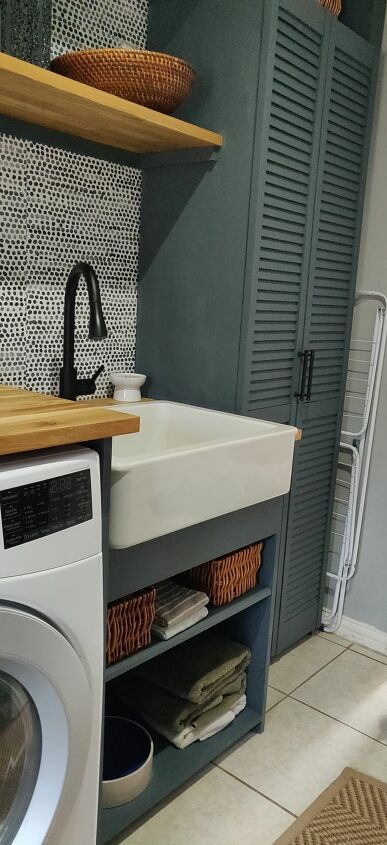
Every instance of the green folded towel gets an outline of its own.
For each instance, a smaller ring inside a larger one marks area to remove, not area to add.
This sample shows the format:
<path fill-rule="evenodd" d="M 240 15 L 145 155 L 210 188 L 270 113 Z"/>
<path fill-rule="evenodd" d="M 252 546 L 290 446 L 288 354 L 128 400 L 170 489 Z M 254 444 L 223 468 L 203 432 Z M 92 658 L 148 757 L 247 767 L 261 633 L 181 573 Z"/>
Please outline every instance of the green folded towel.
<path fill-rule="evenodd" d="M 203 715 L 199 717 L 192 723 L 178 732 L 172 730 L 164 725 L 158 723 L 157 718 L 148 718 L 148 725 L 165 737 L 179 749 L 183 749 L 187 747 L 198 740 L 204 741 L 225 728 L 246 706 L 246 695 L 233 694 L 225 696 L 222 703 L 206 711 Z"/>
<path fill-rule="evenodd" d="M 197 717 L 203 714 L 206 710 L 218 705 L 224 700 L 222 695 L 215 696 L 205 705 L 194 704 L 154 685 L 142 678 L 137 673 L 131 672 L 130 684 L 123 679 L 115 688 L 119 699 L 124 703 L 134 708 L 147 720 L 151 723 L 156 722 L 174 733 L 179 733 Z"/>
<path fill-rule="evenodd" d="M 245 693 L 247 683 L 246 672 L 243 670 L 225 685 L 222 691 L 223 698 L 229 695 L 238 694 L 236 695 L 240 696 Z"/>
<path fill-rule="evenodd" d="M 206 632 L 161 655 L 156 659 L 143 665 L 138 673 L 143 679 L 191 702 L 201 704 L 209 700 L 219 693 L 227 682 L 232 682 L 239 674 L 243 673 L 250 661 L 251 655 L 250 649 L 246 646 L 232 641 L 214 632 Z"/>
<path fill-rule="evenodd" d="M 245 674 L 249 659 L 245 658 L 234 670 L 208 686 L 202 693 L 199 701 L 195 703 L 200 707 L 203 707 L 207 702 L 217 695 L 224 695 L 229 693 L 238 692 L 240 687 L 240 680 Z"/>
<path fill-rule="evenodd" d="M 197 704 L 176 696 L 168 691 L 152 684 L 140 676 L 139 671 L 132 671 L 129 677 L 123 677 L 115 683 L 115 694 L 119 701 L 137 710 L 142 717 L 152 725 L 157 724 L 161 733 L 165 730 L 167 734 L 178 734 L 205 714 L 224 702 L 225 695 L 243 695 L 246 688 L 246 674 L 243 672 L 229 684 L 225 686 L 224 694 L 217 694 L 205 703 Z"/>

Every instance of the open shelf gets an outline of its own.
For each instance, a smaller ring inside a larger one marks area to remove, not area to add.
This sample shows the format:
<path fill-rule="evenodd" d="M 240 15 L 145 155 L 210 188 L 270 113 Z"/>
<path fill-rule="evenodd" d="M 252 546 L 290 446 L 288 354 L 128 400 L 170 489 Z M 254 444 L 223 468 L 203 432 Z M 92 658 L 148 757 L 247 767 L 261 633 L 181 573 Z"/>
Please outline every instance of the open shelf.
<path fill-rule="evenodd" d="M 229 618 L 249 607 L 262 601 L 271 595 L 271 589 L 258 586 L 239 598 L 228 604 L 220 607 L 210 608 L 207 617 L 179 634 L 166 641 L 153 637 L 151 645 L 131 655 L 127 658 L 107 668 L 105 674 L 105 680 L 108 681 L 125 673 L 139 665 L 193 637 Z"/>
<path fill-rule="evenodd" d="M 0 113 L 54 130 L 135 153 L 144 153 L 205 147 L 221 147 L 222 135 L 130 102 L 2 53 L 0 53 Z"/>
<path fill-rule="evenodd" d="M 128 804 L 115 808 L 103 811 L 102 820 L 103 842 L 108 842 L 158 802 L 162 800 L 172 791 L 177 788 L 220 754 L 235 743 L 249 731 L 258 726 L 261 721 L 261 715 L 247 707 L 243 712 L 239 714 L 231 724 L 214 736 L 202 742 L 198 741 L 182 751 L 161 738 L 155 736 L 155 751 L 152 781 L 143 794 Z"/>

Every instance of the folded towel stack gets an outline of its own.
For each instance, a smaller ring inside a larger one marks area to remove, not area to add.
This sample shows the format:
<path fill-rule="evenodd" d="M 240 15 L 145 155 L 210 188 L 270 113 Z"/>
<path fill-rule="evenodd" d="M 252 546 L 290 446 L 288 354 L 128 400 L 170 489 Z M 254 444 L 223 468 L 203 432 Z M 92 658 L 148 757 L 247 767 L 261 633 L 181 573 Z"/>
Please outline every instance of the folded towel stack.
<path fill-rule="evenodd" d="M 149 662 L 117 683 L 116 690 L 120 701 L 136 709 L 152 727 L 179 748 L 184 748 L 197 740 L 207 739 L 228 725 L 246 705 L 246 671 L 251 655 L 249 648 L 225 638 L 213 632 L 209 632 L 193 639 Z"/>
<path fill-rule="evenodd" d="M 156 612 L 152 630 L 158 637 L 167 640 L 209 615 L 207 606 L 209 599 L 205 593 L 183 587 L 171 581 L 164 581 L 156 586 L 156 597 L 155 604 Z"/>

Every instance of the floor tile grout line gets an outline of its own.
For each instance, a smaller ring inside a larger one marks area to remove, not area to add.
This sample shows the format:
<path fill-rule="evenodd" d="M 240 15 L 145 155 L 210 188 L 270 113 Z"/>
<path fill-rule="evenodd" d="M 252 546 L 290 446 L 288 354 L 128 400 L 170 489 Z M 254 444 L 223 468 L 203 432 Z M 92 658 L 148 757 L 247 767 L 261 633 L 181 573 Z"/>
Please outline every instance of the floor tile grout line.
<path fill-rule="evenodd" d="M 285 694 L 283 694 L 283 698 L 276 702 L 267 709 L 266 710 L 266 714 L 267 714 L 284 701 L 288 696 Z"/>
<path fill-rule="evenodd" d="M 377 658 L 379 657 L 374 657 L 368 654 L 363 654 L 365 653 L 355 650 L 357 649 L 352 646 L 357 644 L 352 644 L 351 648 L 349 650 L 353 653 L 369 659 L 379 663 L 379 664 L 387 666 L 387 664 L 384 660 Z M 387 655 L 381 655 L 382 658 L 383 656 L 387 658 Z M 357 646 L 360 648 L 363 646 Z"/>
<path fill-rule="evenodd" d="M 359 648 L 364 648 L 369 651 L 373 651 L 368 646 L 363 646 L 359 643 L 352 641 L 346 646 L 341 646 L 344 650 L 359 654 L 383 665 L 387 665 L 386 661 L 380 658 L 384 657 L 387 658 L 387 654 L 380 653 L 380 655 L 380 657 L 367 654 L 357 650 Z M 341 645 L 333 640 L 329 639 L 330 642 L 340 646 Z M 323 639 L 328 639 L 326 635 Z M 377 656 L 379 653 L 375 652 Z M 323 631 L 319 633 L 324 633 Z"/>
<path fill-rule="evenodd" d="M 339 657 L 346 651 L 350 651 L 353 644 L 352 642 L 347 646 L 341 646 L 337 643 L 335 643 L 331 640 L 328 640 L 342 649 L 342 651 L 334 657 L 327 663 L 311 675 L 307 677 L 304 681 L 295 688 L 289 692 L 285 692 L 274 686 L 270 681 L 270 676 L 269 674 L 268 685 L 280 693 L 287 696 L 290 695 L 301 686 L 309 680 L 316 675 L 332 662 Z M 292 653 L 298 648 L 297 647 L 288 653 Z M 270 665 L 275 665 L 274 663 Z"/>
<path fill-rule="evenodd" d="M 380 655 L 380 657 L 371 655 L 372 654 L 364 654 L 363 652 L 356 650 L 359 648 L 363 648 L 368 651 L 372 651 L 369 647 L 363 646 L 359 643 L 351 641 L 348 646 L 341 646 L 344 650 L 349 652 L 358 654 L 369 659 L 382 664 L 383 665 L 387 665 L 386 661 L 380 658 L 384 657 L 387 658 L 387 654 L 380 653 Z M 340 646 L 341 645 L 333 640 L 328 640 L 335 644 Z M 379 653 L 375 652 L 377 656 Z M 328 639 L 325 636 L 324 639 Z"/>
<path fill-rule="evenodd" d="M 348 646 L 342 647 L 342 651 L 334 657 L 327 663 L 313 673 L 292 690 L 289 692 L 285 692 L 274 686 L 270 681 L 270 676 L 268 682 L 268 687 L 272 688 L 277 692 L 286 697 L 290 696 L 311 679 L 317 675 L 338 658 L 348 651 L 353 651 L 352 646 L 355 644 L 351 643 Z M 362 655 L 361 652 L 360 655 L 376 661 L 384 665 L 383 661 L 379 661 L 375 658 L 370 657 L 367 655 Z M 272 706 L 277 706 L 281 701 Z M 269 710 L 273 709 L 271 706 Z M 359 653 L 359 652 L 353 652 L 355 653 Z M 335 643 L 336 645 L 340 644 Z"/>
<path fill-rule="evenodd" d="M 290 693 L 286 693 L 282 690 L 278 689 L 278 688 L 273 686 L 273 685 L 269 680 L 268 684 L 268 688 L 269 687 L 273 689 L 280 694 L 285 696 L 289 694 Z"/>
<path fill-rule="evenodd" d="M 324 635 L 326 635 L 321 637 L 345 649 L 351 648 L 351 646 L 355 644 L 351 641 L 347 641 L 348 645 L 344 646 L 341 642 L 341 645 L 337 640 L 331 639 L 329 636 L 329 632 L 328 634 L 324 631 L 320 631 L 319 634 Z"/>
<path fill-rule="evenodd" d="M 328 666 L 332 664 L 336 660 L 344 654 L 349 648 L 342 648 L 342 651 L 341 651 L 325 664 L 309 676 L 303 681 L 293 689 L 289 692 L 286 693 L 287 696 L 291 695 L 310 680 L 316 676 Z M 278 689 L 277 692 L 284 692 Z M 269 680 L 270 687 L 271 685 Z"/>
<path fill-rule="evenodd" d="M 216 763 L 214 765 L 218 768 L 224 773 L 228 775 L 247 788 L 251 791 L 268 801 L 277 807 L 293 817 L 296 820 L 298 816 L 276 801 L 241 779 L 231 772 L 223 768 L 220 764 Z"/>
<path fill-rule="evenodd" d="M 313 705 L 312 705 L 295 697 L 294 698 L 291 692 L 287 697 L 298 703 L 306 706 L 313 710 L 346 727 L 382 746 L 383 748 L 387 749 L 387 744 L 376 738 L 369 735 L 355 727 L 339 719 L 324 711 L 319 709 Z"/>

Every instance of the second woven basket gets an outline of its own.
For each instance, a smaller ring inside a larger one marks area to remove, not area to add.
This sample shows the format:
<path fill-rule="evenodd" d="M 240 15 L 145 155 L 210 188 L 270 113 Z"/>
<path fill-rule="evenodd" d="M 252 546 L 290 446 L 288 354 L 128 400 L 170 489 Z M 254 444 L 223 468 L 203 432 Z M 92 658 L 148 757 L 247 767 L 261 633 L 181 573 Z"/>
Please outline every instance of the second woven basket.
<path fill-rule="evenodd" d="M 255 587 L 257 583 L 257 574 L 262 562 L 262 554 L 263 542 L 258 542 L 250 545 L 228 555 L 201 565 L 189 571 L 189 580 L 193 586 L 203 591 L 209 596 L 210 604 L 218 606 L 232 601 Z"/>

